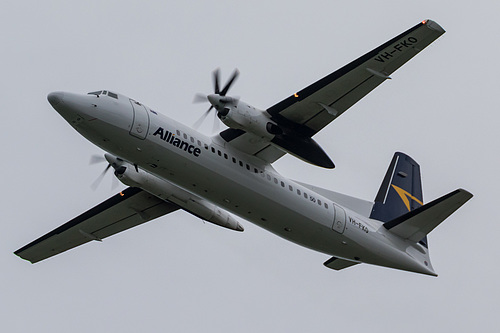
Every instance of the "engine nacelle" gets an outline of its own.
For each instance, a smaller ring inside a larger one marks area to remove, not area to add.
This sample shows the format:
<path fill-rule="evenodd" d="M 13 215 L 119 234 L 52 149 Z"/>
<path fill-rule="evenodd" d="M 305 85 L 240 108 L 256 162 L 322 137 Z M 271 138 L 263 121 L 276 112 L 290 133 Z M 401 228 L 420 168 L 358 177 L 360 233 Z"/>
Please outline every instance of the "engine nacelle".
<path fill-rule="evenodd" d="M 106 153 L 105 157 L 115 170 L 115 175 L 120 181 L 126 185 L 134 187 L 138 187 L 160 198 L 176 204 L 186 211 L 204 220 L 232 230 L 243 231 L 244 229 L 235 218 L 226 211 L 211 203 L 204 199 L 182 189 L 167 181 L 145 171 L 127 162 Z"/>
<path fill-rule="evenodd" d="M 220 96 L 213 98 L 213 95 L 208 98 L 213 100 L 213 104 L 217 110 L 217 115 L 226 126 L 235 129 L 240 129 L 254 134 L 259 137 L 264 138 L 270 141 L 277 135 L 282 134 L 282 131 L 276 123 L 270 119 L 270 115 L 267 113 L 243 102 L 230 97 Z"/>

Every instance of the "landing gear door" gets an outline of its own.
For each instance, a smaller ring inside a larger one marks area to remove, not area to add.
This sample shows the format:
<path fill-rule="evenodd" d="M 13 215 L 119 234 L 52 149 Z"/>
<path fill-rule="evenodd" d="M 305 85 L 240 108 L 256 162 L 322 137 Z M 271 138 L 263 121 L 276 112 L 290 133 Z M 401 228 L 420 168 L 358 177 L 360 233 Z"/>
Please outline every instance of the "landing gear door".
<path fill-rule="evenodd" d="M 344 232 L 346 225 L 346 217 L 345 210 L 341 207 L 334 204 L 335 213 L 334 214 L 334 219 L 332 229 L 337 232 L 342 234 Z"/>
<path fill-rule="evenodd" d="M 149 128 L 149 115 L 147 110 L 145 106 L 140 103 L 130 99 L 133 109 L 133 121 L 132 126 L 129 133 L 134 136 L 140 139 L 145 139 L 147 135 Z"/>

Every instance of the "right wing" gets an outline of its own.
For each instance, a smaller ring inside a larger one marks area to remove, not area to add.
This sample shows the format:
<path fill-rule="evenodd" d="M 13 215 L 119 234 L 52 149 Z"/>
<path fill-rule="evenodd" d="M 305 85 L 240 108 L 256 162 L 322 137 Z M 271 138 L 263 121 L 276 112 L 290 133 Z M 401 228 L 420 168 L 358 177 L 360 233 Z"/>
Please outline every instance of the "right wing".
<path fill-rule="evenodd" d="M 33 263 L 43 260 L 93 240 L 100 241 L 105 238 L 179 209 L 180 207 L 172 203 L 164 201 L 138 188 L 128 188 L 59 227 L 14 252 L 18 256 Z"/>

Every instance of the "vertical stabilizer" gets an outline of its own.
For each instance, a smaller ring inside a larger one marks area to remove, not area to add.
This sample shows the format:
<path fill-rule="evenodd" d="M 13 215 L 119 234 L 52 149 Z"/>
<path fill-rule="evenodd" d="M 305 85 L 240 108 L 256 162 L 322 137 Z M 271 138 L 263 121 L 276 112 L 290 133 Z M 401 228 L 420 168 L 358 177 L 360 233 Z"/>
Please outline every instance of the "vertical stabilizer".
<path fill-rule="evenodd" d="M 413 210 L 423 205 L 423 199 L 420 169 L 419 164 L 406 154 L 400 152 L 396 152 L 391 162 L 377 195 L 371 213 L 370 218 L 384 222 L 388 222 Z"/>

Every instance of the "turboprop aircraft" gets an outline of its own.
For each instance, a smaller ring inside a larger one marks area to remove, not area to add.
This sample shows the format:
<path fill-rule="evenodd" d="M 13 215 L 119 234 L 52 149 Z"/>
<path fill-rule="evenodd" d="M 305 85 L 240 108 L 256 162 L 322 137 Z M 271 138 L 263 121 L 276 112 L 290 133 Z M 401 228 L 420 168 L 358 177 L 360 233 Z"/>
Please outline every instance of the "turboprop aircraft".
<path fill-rule="evenodd" d="M 316 166 L 334 168 L 333 161 L 312 137 L 384 81 L 397 69 L 445 32 L 436 22 L 425 20 L 350 63 L 265 110 L 260 110 L 226 94 L 238 75 L 236 70 L 225 86 L 221 88 L 218 69 L 214 73 L 214 94 L 196 97 L 211 104 L 203 118 L 212 111 L 228 128 L 212 137 L 208 137 L 163 115 L 138 101 L 117 93 L 105 90 L 84 94 L 53 92 L 48 95 L 48 102 L 78 133 L 107 152 L 105 158 L 117 178 L 129 187 L 105 201 L 16 251 L 19 257 L 35 263 L 90 241 L 100 241 L 107 237 L 174 211 L 181 209 L 202 219 L 236 231 L 243 231 L 240 220 L 246 220 L 290 241 L 331 256 L 324 264 L 328 268 L 339 270 L 361 263 L 365 263 L 436 276 L 430 261 L 427 234 L 472 197 L 466 190 L 458 189 L 424 205 L 419 164 L 404 153 L 395 153 L 373 203 L 289 179 L 277 172 L 271 164 L 287 153 Z"/>

